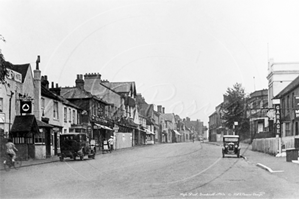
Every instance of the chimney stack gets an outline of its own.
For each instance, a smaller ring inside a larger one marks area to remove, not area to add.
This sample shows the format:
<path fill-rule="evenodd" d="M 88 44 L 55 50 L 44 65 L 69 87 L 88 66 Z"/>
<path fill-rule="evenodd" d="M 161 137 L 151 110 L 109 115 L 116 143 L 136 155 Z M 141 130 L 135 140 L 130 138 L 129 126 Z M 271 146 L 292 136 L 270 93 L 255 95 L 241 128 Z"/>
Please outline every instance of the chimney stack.
<path fill-rule="evenodd" d="M 45 88 L 49 89 L 49 82 L 47 76 L 45 75 L 46 76 L 42 76 L 41 79 L 41 83 Z"/>
<path fill-rule="evenodd" d="M 56 83 L 56 87 L 54 87 L 54 82 L 51 83 L 51 88 L 49 89 L 50 91 L 55 93 L 56 94 L 60 96 L 60 93 L 61 89 L 58 85 L 58 83 Z"/>
<path fill-rule="evenodd" d="M 162 113 L 165 114 L 165 107 L 162 107 Z"/>
<path fill-rule="evenodd" d="M 158 113 L 162 113 L 162 109 L 161 111 L 162 107 L 161 105 L 157 105 L 157 109 Z"/>
<path fill-rule="evenodd" d="M 75 82 L 77 88 L 78 88 L 83 90 L 84 88 L 84 84 L 83 75 L 81 74 L 77 74 L 77 78 Z"/>
<path fill-rule="evenodd" d="M 35 116 L 37 120 L 41 120 L 40 108 L 41 94 L 41 71 L 39 69 L 40 57 L 38 54 L 36 62 L 36 69 L 34 71 L 34 75 L 33 79 L 34 85 L 34 111 L 33 111 Z"/>
<path fill-rule="evenodd" d="M 101 80 L 101 74 L 97 73 L 86 73 L 84 76 L 84 80 L 91 79 L 97 79 Z"/>

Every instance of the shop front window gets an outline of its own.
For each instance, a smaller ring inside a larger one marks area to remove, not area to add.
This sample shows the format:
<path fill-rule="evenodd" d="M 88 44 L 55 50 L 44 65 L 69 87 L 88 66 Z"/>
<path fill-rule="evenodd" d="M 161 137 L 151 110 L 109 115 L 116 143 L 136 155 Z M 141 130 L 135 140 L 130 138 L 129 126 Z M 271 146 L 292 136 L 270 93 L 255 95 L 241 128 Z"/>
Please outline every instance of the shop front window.
<path fill-rule="evenodd" d="M 40 129 L 40 133 L 36 135 L 35 136 L 35 143 L 38 144 L 44 144 L 45 142 L 45 130 L 44 129 Z"/>

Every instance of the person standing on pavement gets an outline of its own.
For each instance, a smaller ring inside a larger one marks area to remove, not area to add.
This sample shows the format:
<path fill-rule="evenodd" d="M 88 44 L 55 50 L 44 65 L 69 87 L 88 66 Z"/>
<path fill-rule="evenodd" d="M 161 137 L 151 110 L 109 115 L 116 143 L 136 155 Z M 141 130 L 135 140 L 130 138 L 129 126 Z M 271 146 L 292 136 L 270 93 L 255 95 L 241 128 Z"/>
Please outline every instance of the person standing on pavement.
<path fill-rule="evenodd" d="M 12 139 L 8 139 L 6 145 L 6 151 L 7 155 L 11 157 L 12 158 L 12 162 L 15 162 L 16 155 L 15 151 L 16 152 L 18 151 L 13 142 L 12 143 Z"/>
<path fill-rule="evenodd" d="M 110 151 L 113 150 L 114 138 L 112 135 L 108 140 L 110 149 Z"/>

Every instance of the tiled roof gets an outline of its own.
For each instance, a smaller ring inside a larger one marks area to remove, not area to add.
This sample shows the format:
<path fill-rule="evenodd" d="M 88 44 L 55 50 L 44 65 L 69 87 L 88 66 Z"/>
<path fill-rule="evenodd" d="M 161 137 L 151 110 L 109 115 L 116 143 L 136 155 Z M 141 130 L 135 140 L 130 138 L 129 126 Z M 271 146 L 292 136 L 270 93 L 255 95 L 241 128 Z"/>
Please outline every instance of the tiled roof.
<path fill-rule="evenodd" d="M 61 88 L 60 93 L 61 96 L 66 99 L 89 99 L 93 98 L 99 101 L 100 101 L 105 104 L 109 105 L 110 104 L 104 101 L 87 91 L 76 87 L 63 87 L 65 88 Z"/>
<path fill-rule="evenodd" d="M 135 84 L 135 82 L 102 82 L 102 84 L 114 90 L 119 93 L 127 93 L 131 91 L 136 95 Z"/>
<path fill-rule="evenodd" d="M 42 89 L 41 88 L 42 93 L 42 97 L 43 96 L 53 99 L 61 101 L 64 104 L 70 106 L 77 109 L 80 109 L 80 107 L 72 103 L 65 98 L 56 94 L 43 86 L 41 87 Z"/>
<path fill-rule="evenodd" d="M 172 122 L 174 117 L 173 113 L 167 113 L 159 115 L 164 119 Z"/>
<path fill-rule="evenodd" d="M 33 132 L 34 134 L 39 133 L 38 125 L 35 117 L 33 116 L 35 115 L 26 115 L 24 116 L 16 116 L 13 124 L 11 130 L 12 133 L 16 132 L 25 133 L 29 132 Z"/>
<path fill-rule="evenodd" d="M 278 94 L 272 99 L 279 99 L 281 98 L 290 91 L 296 87 L 299 87 L 299 76 L 295 79 L 288 85 Z"/>
<path fill-rule="evenodd" d="M 51 99 L 53 99 L 57 100 L 62 101 L 59 97 L 52 92 L 48 90 L 48 89 L 43 86 L 41 86 L 41 95 L 47 97 Z"/>
<path fill-rule="evenodd" d="M 6 67 L 17 72 L 21 73 L 22 75 L 22 83 L 23 83 L 27 73 L 28 69 L 30 65 L 28 62 L 28 64 L 24 64 L 16 65 L 9 62 L 6 62 Z"/>
<path fill-rule="evenodd" d="M 92 94 L 82 89 L 80 89 L 76 87 L 63 87 L 65 88 L 61 88 L 60 95 L 61 93 L 61 96 L 67 99 L 85 99 L 94 97 L 92 95 Z"/>

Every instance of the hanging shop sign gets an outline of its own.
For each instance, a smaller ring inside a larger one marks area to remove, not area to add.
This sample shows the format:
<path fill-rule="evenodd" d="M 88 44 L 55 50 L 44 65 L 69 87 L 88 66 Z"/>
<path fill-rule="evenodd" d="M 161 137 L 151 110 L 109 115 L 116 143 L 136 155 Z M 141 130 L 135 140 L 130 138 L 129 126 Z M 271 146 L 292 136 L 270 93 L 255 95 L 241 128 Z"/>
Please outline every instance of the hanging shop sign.
<path fill-rule="evenodd" d="M 20 112 L 21 114 L 25 113 L 23 114 L 27 113 L 31 113 L 32 111 L 31 112 L 32 108 L 32 104 L 31 101 L 21 101 L 20 106 L 21 104 L 20 109 L 21 109 Z"/>
<path fill-rule="evenodd" d="M 276 104 L 275 107 L 275 126 L 276 124 L 275 128 L 276 130 L 276 135 L 280 135 L 281 130 L 281 126 L 280 115 L 281 114 L 280 111 L 280 104 Z"/>

